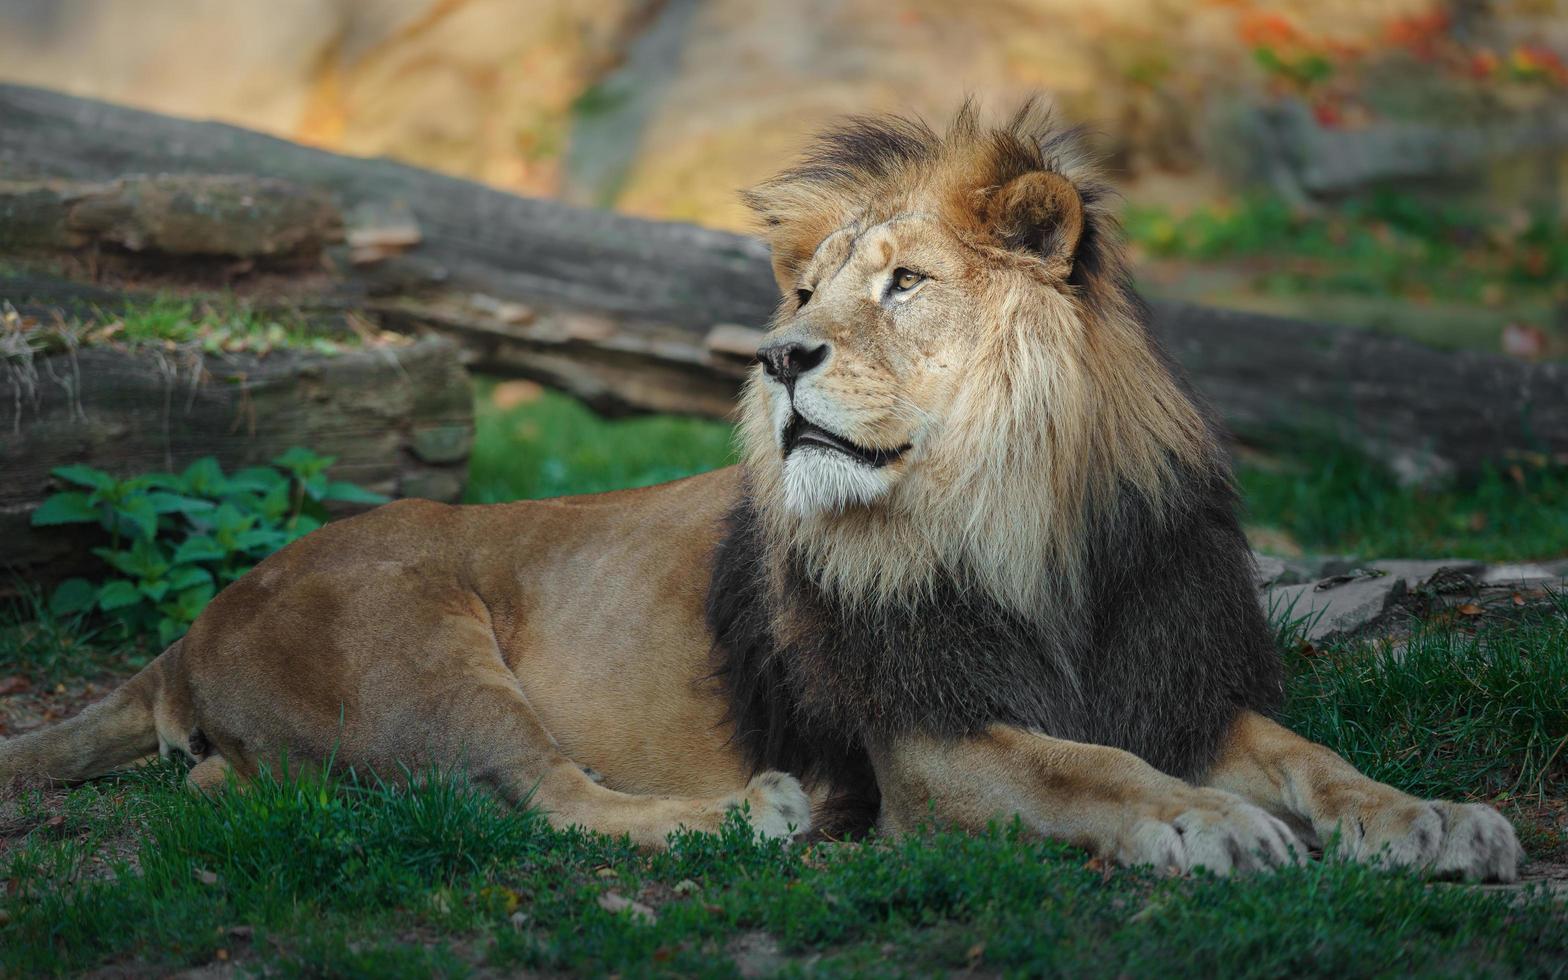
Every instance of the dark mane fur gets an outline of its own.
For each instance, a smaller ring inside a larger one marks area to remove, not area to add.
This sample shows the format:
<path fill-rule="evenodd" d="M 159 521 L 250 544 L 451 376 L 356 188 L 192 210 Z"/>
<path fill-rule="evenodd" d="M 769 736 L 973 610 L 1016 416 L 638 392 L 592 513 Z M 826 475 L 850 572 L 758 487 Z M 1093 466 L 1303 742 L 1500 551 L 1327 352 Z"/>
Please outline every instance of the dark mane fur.
<path fill-rule="evenodd" d="M 1242 709 L 1273 711 L 1281 694 L 1281 667 L 1253 588 L 1249 554 L 1234 515 L 1235 497 L 1224 475 L 1190 473 L 1187 490 L 1166 513 L 1157 514 L 1139 493 L 1128 491 L 1093 515 L 1084 602 L 1064 606 L 1056 622 L 1027 623 L 957 577 L 945 582 L 937 593 L 914 603 L 871 608 L 846 605 L 821 589 L 795 559 L 784 555 L 783 595 L 769 589 L 768 549 L 749 496 L 734 511 L 716 559 L 706 616 L 715 641 L 716 672 L 726 686 L 736 736 L 752 764 L 829 782 L 841 793 L 865 795 L 874 784 L 865 742 L 909 732 L 962 737 L 996 722 L 1022 726 L 1062 738 L 1124 748 L 1170 774 L 1190 779 L 1203 775 L 1234 715 Z M 779 623 L 791 624 L 789 640 L 780 636 Z"/>

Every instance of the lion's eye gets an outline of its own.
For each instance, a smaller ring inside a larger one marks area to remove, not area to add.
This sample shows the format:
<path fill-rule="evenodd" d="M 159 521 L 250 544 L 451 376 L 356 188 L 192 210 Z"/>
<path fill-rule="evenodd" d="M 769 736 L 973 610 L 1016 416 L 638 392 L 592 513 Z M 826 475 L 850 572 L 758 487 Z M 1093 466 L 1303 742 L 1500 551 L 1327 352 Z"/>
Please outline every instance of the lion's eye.
<path fill-rule="evenodd" d="M 798 302 L 798 307 L 803 307 L 809 302 L 813 295 L 813 290 L 804 288 L 800 288 L 796 291 Z"/>
<path fill-rule="evenodd" d="M 927 278 L 921 274 L 905 268 L 896 268 L 892 276 L 892 288 L 899 292 L 908 292 Z"/>

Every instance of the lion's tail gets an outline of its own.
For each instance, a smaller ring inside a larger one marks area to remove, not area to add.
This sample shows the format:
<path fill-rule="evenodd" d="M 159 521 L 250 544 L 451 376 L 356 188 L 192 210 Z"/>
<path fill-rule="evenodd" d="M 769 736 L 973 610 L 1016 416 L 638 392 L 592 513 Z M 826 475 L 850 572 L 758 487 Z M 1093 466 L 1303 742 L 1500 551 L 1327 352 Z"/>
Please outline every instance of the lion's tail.
<path fill-rule="evenodd" d="M 0 793 L 18 777 L 56 782 L 73 782 L 95 777 L 160 750 L 160 719 L 179 746 L 189 728 L 172 717 L 169 686 L 176 672 L 182 641 L 177 641 L 150 664 L 107 697 L 61 723 L 0 742 Z"/>

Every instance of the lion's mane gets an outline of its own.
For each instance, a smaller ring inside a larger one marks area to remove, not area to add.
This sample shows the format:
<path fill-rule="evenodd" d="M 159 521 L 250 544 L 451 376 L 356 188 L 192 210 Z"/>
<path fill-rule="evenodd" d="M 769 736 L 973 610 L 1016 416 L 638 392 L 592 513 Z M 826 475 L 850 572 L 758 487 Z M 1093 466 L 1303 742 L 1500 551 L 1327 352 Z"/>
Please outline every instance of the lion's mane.
<path fill-rule="evenodd" d="M 1107 189 L 1090 168 L 1077 131 L 1057 129 L 1031 105 L 1003 125 L 987 129 L 967 106 L 944 135 L 908 119 L 858 119 L 819 138 L 800 163 L 749 194 L 778 262 L 797 261 L 848 217 L 918 186 L 937 198 L 947 219 L 999 262 L 1017 260 L 1005 235 L 974 220 L 976 199 L 1022 174 L 1045 169 L 1067 176 L 1083 199 L 1084 224 L 1065 292 L 1016 275 L 968 316 L 995 326 L 968 363 L 963 393 L 934 450 L 887 505 L 803 519 L 782 506 L 775 444 L 755 386 L 742 401 L 747 486 L 716 556 L 706 612 L 738 739 L 758 767 L 785 769 L 863 796 L 872 782 L 866 742 L 910 732 L 957 737 L 1000 722 L 1132 751 L 1168 773 L 1194 779 L 1208 766 L 1231 719 L 1240 709 L 1272 710 L 1281 692 L 1279 660 L 1252 585 L 1251 558 L 1236 518 L 1236 497 L 1216 433 L 1150 334 L 1128 278 Z"/>

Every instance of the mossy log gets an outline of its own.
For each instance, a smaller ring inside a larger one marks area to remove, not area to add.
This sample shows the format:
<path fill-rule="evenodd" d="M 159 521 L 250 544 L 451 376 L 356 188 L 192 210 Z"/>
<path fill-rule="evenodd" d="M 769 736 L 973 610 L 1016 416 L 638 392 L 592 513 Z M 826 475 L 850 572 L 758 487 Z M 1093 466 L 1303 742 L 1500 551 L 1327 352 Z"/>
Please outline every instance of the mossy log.
<path fill-rule="evenodd" d="M 766 250 L 751 238 L 683 224 L 650 221 L 523 197 L 385 160 L 349 158 L 221 124 L 182 120 L 29 88 L 0 85 L 0 180 L 110 182 L 130 174 L 249 175 L 329 195 L 344 219 L 341 245 L 322 235 L 320 256 L 284 277 L 257 261 L 223 264 L 221 286 L 245 295 L 274 291 L 292 305 L 370 310 L 393 327 L 444 332 L 460 340 L 471 363 L 487 370 L 531 377 L 572 391 L 604 411 L 643 410 L 727 414 L 749 358 L 748 349 L 776 303 Z M 1404 339 L 1322 324 L 1170 303 L 1151 304 L 1150 322 L 1203 396 L 1242 440 L 1266 447 L 1289 446 L 1302 426 L 1331 431 L 1415 479 L 1477 470 L 1489 462 L 1520 459 L 1568 462 L 1568 363 L 1533 363 L 1481 352 L 1444 353 Z M 61 302 L 62 292 L 0 275 L 0 296 Z M 127 250 L 111 242 L 95 244 L 89 270 Z M 214 272 L 212 265 L 187 261 L 176 268 Z"/>
<path fill-rule="evenodd" d="M 119 476 L 181 469 L 202 456 L 215 455 L 227 470 L 266 463 L 294 445 L 337 458 L 330 475 L 383 494 L 455 501 L 462 496 L 473 432 L 471 386 L 453 342 L 433 336 L 408 346 L 358 350 L 332 355 L 283 350 L 260 356 L 160 349 L 80 348 L 29 359 L 13 356 L 0 360 L 0 567 L 33 582 L 52 580 L 91 563 L 85 544 L 90 537 L 61 527 L 32 528 L 28 521 L 35 506 L 60 487 L 50 473 L 58 465 L 84 463 Z"/>

